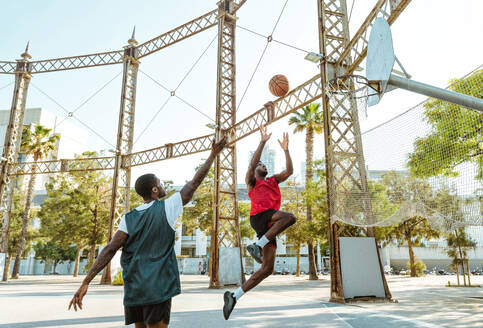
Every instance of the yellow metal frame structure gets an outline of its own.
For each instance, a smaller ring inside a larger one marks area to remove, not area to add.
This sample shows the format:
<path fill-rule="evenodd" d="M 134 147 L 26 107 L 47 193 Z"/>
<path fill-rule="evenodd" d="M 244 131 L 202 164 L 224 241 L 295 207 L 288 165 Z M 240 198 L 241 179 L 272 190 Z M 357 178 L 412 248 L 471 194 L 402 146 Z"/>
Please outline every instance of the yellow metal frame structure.
<path fill-rule="evenodd" d="M 319 38 L 321 72 L 274 102 L 276 107 L 272 110 L 264 107 L 240 121 L 236 121 L 236 87 L 235 45 L 236 13 L 247 0 L 220 0 L 218 8 L 139 45 L 133 35 L 123 50 L 36 61 L 31 61 L 27 50 L 23 55 L 23 59 L 16 62 L 0 61 L 0 74 L 15 74 L 15 86 L 2 161 L 0 175 L 0 210 L 3 214 L 2 253 L 7 251 L 9 219 L 15 176 L 93 170 L 114 170 L 109 238 L 124 211 L 129 210 L 130 171 L 132 167 L 206 151 L 210 150 L 212 140 L 228 133 L 230 140 L 227 148 L 217 158 L 215 164 L 215 202 L 212 240 L 210 254 L 211 269 L 210 287 L 220 287 L 218 279 L 218 252 L 220 246 L 231 246 L 240 247 L 240 262 L 242 258 L 238 216 L 237 195 L 236 142 L 257 131 L 260 126 L 269 125 L 317 99 L 323 99 L 329 218 L 336 208 L 335 194 L 342 192 L 345 180 L 350 180 L 360 187 L 359 196 L 368 192 L 356 105 L 352 103 L 347 107 L 342 100 L 332 107 L 325 89 L 326 83 L 334 77 L 352 73 L 366 56 L 369 31 L 377 15 L 382 14 L 391 25 L 409 4 L 411 0 L 378 0 L 351 40 L 349 33 L 346 0 L 318 0 Z M 123 63 L 124 67 L 116 156 L 82 159 L 63 159 L 33 163 L 17 163 L 19 142 L 29 81 L 33 74 Z M 216 122 L 216 133 L 187 140 L 166 144 L 155 148 L 132 153 L 137 73 L 140 59 L 215 26 L 218 25 L 218 62 Z M 330 221 L 329 238 L 331 261 L 331 301 L 344 302 L 340 267 L 338 244 L 338 225 Z M 364 206 L 367 216 L 373 215 L 368 196 Z M 103 283 L 110 283 L 110 275 L 104 275 Z M 343 171 L 342 177 L 333 175 L 334 170 Z M 386 283 L 386 296 L 390 299 L 390 293 Z"/>

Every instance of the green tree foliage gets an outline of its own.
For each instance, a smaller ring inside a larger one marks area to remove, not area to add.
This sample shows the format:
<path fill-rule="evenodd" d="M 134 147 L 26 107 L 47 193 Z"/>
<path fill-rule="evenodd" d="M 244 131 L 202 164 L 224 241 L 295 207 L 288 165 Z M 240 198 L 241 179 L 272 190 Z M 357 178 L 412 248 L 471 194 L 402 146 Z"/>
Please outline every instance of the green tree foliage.
<path fill-rule="evenodd" d="M 33 125 L 31 126 L 24 126 L 22 133 L 21 146 L 21 152 L 33 157 L 34 164 L 32 166 L 32 172 L 36 172 L 36 162 L 45 158 L 56 149 L 56 145 L 60 137 L 59 135 L 51 135 L 51 130 L 41 125 Z M 28 227 L 30 211 L 35 185 L 36 175 L 32 174 L 29 178 L 29 182 L 26 191 L 26 196 L 24 212 L 22 222 L 22 228 L 20 234 L 14 267 L 13 269 L 12 278 L 18 278 L 21 256 L 24 250 L 26 243 L 26 238 Z"/>
<path fill-rule="evenodd" d="M 46 242 L 40 242 L 34 245 L 35 257 L 42 260 L 42 262 L 47 262 L 45 263 L 53 262 L 53 267 L 52 274 L 56 274 L 56 265 L 65 261 L 72 261 L 75 259 L 77 251 L 77 246 L 64 247 L 52 242 L 48 241 Z"/>
<path fill-rule="evenodd" d="M 457 228 L 451 233 L 446 236 L 447 246 L 447 255 L 453 259 L 452 264 L 453 267 L 457 273 L 458 277 L 458 285 L 460 285 L 459 276 L 460 266 L 463 276 L 464 280 L 464 284 L 466 287 L 466 274 L 468 277 L 468 282 L 470 286 L 470 274 L 468 266 L 465 270 L 465 264 L 468 260 L 468 251 L 476 248 L 476 242 L 469 237 L 463 228 Z"/>
<path fill-rule="evenodd" d="M 141 196 L 137 194 L 134 188 L 133 187 L 130 191 L 130 210 L 134 209 L 143 203 L 144 203 L 144 201 Z M 173 187 L 173 181 L 171 180 L 162 180 L 161 183 L 165 190 L 167 195 L 165 198 L 169 197 L 176 191 Z"/>
<path fill-rule="evenodd" d="M 86 171 L 82 172 L 75 172 L 71 173 L 76 188 L 71 192 L 70 197 L 75 199 L 83 208 L 85 216 L 85 223 L 89 234 L 85 236 L 89 251 L 88 262 L 85 270 L 88 270 L 94 261 L 97 245 L 104 244 L 107 240 L 107 231 L 109 227 L 109 221 L 112 185 L 112 180 L 99 171 Z M 78 158 L 94 158 L 99 155 L 95 152 L 85 152 Z"/>
<path fill-rule="evenodd" d="M 315 175 L 310 183 L 306 183 L 305 189 L 301 192 L 306 206 L 310 206 L 312 210 L 312 219 L 307 224 L 309 238 L 314 241 L 319 241 L 323 248 L 328 245 L 327 237 L 328 229 L 328 219 L 327 196 L 326 183 L 325 162 L 321 160 L 317 160 L 313 162 L 313 167 L 312 169 Z"/>
<path fill-rule="evenodd" d="M 295 125 L 294 133 L 305 131 L 306 135 L 306 190 L 313 189 L 312 185 L 313 173 L 313 155 L 314 133 L 320 134 L 323 129 L 323 113 L 318 103 L 312 103 L 303 107 L 301 111 L 294 112 L 293 116 L 289 120 L 289 125 Z M 307 242 L 308 246 L 309 266 L 309 280 L 316 280 L 318 277 L 315 263 L 314 248 L 311 237 Z M 306 202 L 306 209 L 307 212 L 306 217 L 307 221 L 311 221 L 313 216 L 312 213 L 312 207 L 311 202 Z"/>
<path fill-rule="evenodd" d="M 395 225 L 385 231 L 384 238 L 388 241 L 397 240 L 399 244 L 406 244 L 408 247 L 410 262 L 411 276 L 415 278 L 416 274 L 415 259 L 413 247 L 420 246 L 423 238 L 427 239 L 438 238 L 440 234 L 429 223 L 427 218 L 419 216 L 412 216 L 408 213 L 405 217 L 401 217 L 401 223 Z M 433 189 L 427 181 L 402 176 L 393 171 L 383 175 L 383 182 L 386 187 L 387 199 L 398 207 L 407 202 L 421 202 L 424 204 L 431 204 L 434 199 Z"/>
<path fill-rule="evenodd" d="M 214 168 L 212 167 L 203 181 L 195 192 L 191 201 L 184 209 L 182 221 L 185 229 L 188 233 L 193 233 L 194 230 L 198 228 L 206 234 L 211 234 L 213 226 L 214 175 Z M 253 238 L 254 232 L 249 221 L 250 203 L 238 202 L 239 219 L 239 223 L 241 238 Z M 231 226 L 232 230 L 232 236 L 235 233 L 234 226 Z M 202 163 L 195 168 L 195 172 L 200 168 Z"/>
<path fill-rule="evenodd" d="M 308 226 L 310 221 L 306 221 L 306 202 L 302 194 L 301 190 L 297 190 L 297 183 L 293 180 L 287 180 L 287 187 L 281 188 L 282 200 L 281 210 L 294 214 L 297 219 L 296 223 L 286 230 L 285 229 L 286 242 L 294 246 L 296 250 L 297 262 L 296 271 L 296 275 L 300 276 L 300 249 L 307 241 L 312 236 Z"/>
<path fill-rule="evenodd" d="M 24 211 L 25 202 L 25 198 L 23 194 L 20 190 L 16 189 L 14 191 L 12 210 L 10 218 L 9 238 L 8 249 L 8 253 L 10 258 L 15 258 L 18 250 L 18 246 L 21 232 L 22 228 L 22 222 Z M 30 218 L 27 227 L 27 232 L 25 236 L 25 246 L 21 255 L 21 257 L 26 257 L 31 249 L 31 242 L 35 239 L 36 235 L 35 231 L 31 225 L 31 220 Z"/>
<path fill-rule="evenodd" d="M 408 166 L 412 175 L 420 177 L 427 177 L 441 174 L 449 176 L 458 175 L 455 169 L 460 163 L 469 162 L 477 164 L 478 170 L 477 179 L 483 179 L 483 115 L 479 112 L 433 98 L 425 104 L 425 121 L 431 126 L 431 131 L 427 136 L 417 139 L 414 143 L 414 151 L 409 154 Z M 479 70 L 466 78 L 456 82 L 451 86 L 450 90 L 479 98 L 483 98 L 482 88 L 483 84 L 483 70 Z"/>
<path fill-rule="evenodd" d="M 186 229 L 191 232 L 198 228 L 208 234 L 211 233 L 213 222 L 214 176 L 214 168 L 212 167 L 203 181 L 195 192 L 191 201 L 184 209 L 182 222 Z M 195 172 L 200 168 L 202 163 L 195 168 Z"/>
<path fill-rule="evenodd" d="M 74 273 L 76 277 L 81 253 L 83 249 L 89 248 L 89 264 L 93 262 L 97 245 L 102 244 L 106 242 L 109 219 L 109 215 L 111 192 L 111 180 L 98 171 L 84 171 L 67 174 L 56 175 L 46 186 L 47 196 L 38 214 L 41 220 L 40 234 L 47 240 L 55 243 L 64 248 L 72 244 L 76 244 L 78 252 L 76 256 L 76 264 Z M 87 152 L 82 155 L 83 158 L 96 157 L 97 153 Z"/>
<path fill-rule="evenodd" d="M 414 276 L 419 277 L 421 277 L 425 275 L 424 271 L 426 270 L 426 266 L 422 260 L 416 258 L 414 263 L 414 267 L 416 275 Z M 411 273 L 411 264 L 409 260 L 407 264 L 407 268 Z"/>
<path fill-rule="evenodd" d="M 10 272 L 10 267 L 11 259 L 16 257 L 20 236 L 22 229 L 22 221 L 24 212 L 25 204 L 25 198 L 22 192 L 18 189 L 14 189 L 14 193 L 12 209 L 9 225 L 8 244 L 8 260 L 5 265 L 6 272 Z M 31 249 L 31 242 L 35 239 L 37 235 L 30 223 L 31 218 L 27 226 L 27 230 L 25 236 L 25 246 L 21 255 L 21 257 L 26 257 Z"/>
<path fill-rule="evenodd" d="M 246 238 L 250 239 L 254 238 L 255 234 L 255 232 L 252 227 L 251 228 L 249 217 L 250 219 L 250 203 L 240 202 L 238 202 L 239 213 L 240 227 L 240 232 L 241 238 Z"/>
<path fill-rule="evenodd" d="M 134 209 L 143 203 L 144 201 L 141 196 L 138 195 L 134 189 L 131 189 L 130 192 L 130 210 L 132 210 Z"/>

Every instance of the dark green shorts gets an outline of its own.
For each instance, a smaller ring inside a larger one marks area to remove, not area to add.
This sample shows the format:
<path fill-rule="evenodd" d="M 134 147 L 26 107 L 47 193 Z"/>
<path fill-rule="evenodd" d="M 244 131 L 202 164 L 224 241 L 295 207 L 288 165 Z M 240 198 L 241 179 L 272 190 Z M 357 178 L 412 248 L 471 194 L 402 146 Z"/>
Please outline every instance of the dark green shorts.
<path fill-rule="evenodd" d="M 125 324 L 127 325 L 138 322 L 143 322 L 146 324 L 155 324 L 162 320 L 165 324 L 169 324 L 170 319 L 171 305 L 171 298 L 166 301 L 158 304 L 148 305 L 142 306 L 124 307 L 125 313 Z"/>

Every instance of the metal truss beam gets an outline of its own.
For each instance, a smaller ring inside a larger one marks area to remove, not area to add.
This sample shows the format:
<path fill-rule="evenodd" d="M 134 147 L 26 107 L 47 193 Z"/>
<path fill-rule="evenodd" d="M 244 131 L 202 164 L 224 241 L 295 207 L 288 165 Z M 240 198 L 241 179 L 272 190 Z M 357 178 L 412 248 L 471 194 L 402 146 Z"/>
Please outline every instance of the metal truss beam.
<path fill-rule="evenodd" d="M 124 53 L 123 76 L 120 108 L 116 149 L 116 154 L 114 166 L 113 182 L 111 200 L 108 241 L 112 239 L 114 228 L 118 226 L 123 214 L 130 211 L 130 195 L 131 167 L 122 165 L 123 163 L 122 156 L 132 153 L 134 129 L 135 107 L 137 80 L 137 76 L 139 64 L 138 57 L 138 49 L 134 46 L 138 43 L 134 38 L 134 32 L 133 37 L 128 41 L 130 45 L 126 47 Z M 110 264 L 104 269 L 100 284 L 111 284 Z"/>
<path fill-rule="evenodd" d="M 51 59 L 32 62 L 32 73 L 43 73 L 57 71 L 68 70 L 91 67 L 102 66 L 122 63 L 123 57 L 123 49 L 118 51 L 107 52 L 85 55 Z"/>
<path fill-rule="evenodd" d="M 16 66 L 15 83 L 13 98 L 10 113 L 9 124 L 6 131 L 0 175 L 0 213 L 3 217 L 2 225 L 1 246 L 1 253 L 8 253 L 8 242 L 11 212 L 13 199 L 14 189 L 16 185 L 15 172 L 16 166 L 14 163 L 17 161 L 20 148 L 24 115 L 29 84 L 31 76 L 28 70 L 29 66 L 28 60 L 30 56 L 27 51 L 28 47 L 23 55 L 22 53 L 23 60 L 19 60 Z M 9 273 L 5 269 L 2 280 L 7 281 Z M 4 266 L 8 269 L 8 264 Z"/>
<path fill-rule="evenodd" d="M 0 61 L 0 74 L 14 74 L 17 64 L 16 62 L 2 61 Z"/>
<path fill-rule="evenodd" d="M 210 247 L 210 288 L 218 287 L 226 283 L 219 280 L 219 270 L 225 263 L 220 263 L 219 251 L 221 247 L 238 247 L 240 266 L 239 279 L 232 277 L 233 281 L 228 283 L 244 282 L 241 241 L 239 226 L 237 187 L 237 176 L 236 143 L 230 143 L 217 157 L 215 163 L 213 226 Z M 218 45 L 216 117 L 216 128 L 215 137 L 219 141 L 223 136 L 224 131 L 236 124 L 236 75 L 235 46 L 236 18 L 233 13 L 235 3 L 231 0 L 219 1 L 218 18 Z"/>
<path fill-rule="evenodd" d="M 381 12 L 391 26 L 410 2 L 412 0 L 378 0 L 378 1 L 358 30 L 340 55 L 336 62 L 337 66 L 342 65 L 347 58 L 351 58 L 352 62 L 347 69 L 345 74 L 351 74 L 360 64 L 366 56 L 370 30 L 378 14 Z"/>
<path fill-rule="evenodd" d="M 212 27 L 217 24 L 217 9 L 210 12 L 171 30 L 138 46 L 139 58 L 141 58 L 151 54 L 169 46 Z"/>
<path fill-rule="evenodd" d="M 240 8 L 247 0 L 235 0 L 233 1 L 234 7 L 232 14 L 235 14 Z"/>
<path fill-rule="evenodd" d="M 274 103 L 275 107 L 273 112 L 269 111 L 264 107 L 258 110 L 229 128 L 229 134 L 233 136 L 230 140 L 230 145 L 258 131 L 259 127 L 263 125 L 267 125 L 277 121 L 321 97 L 321 87 L 320 76 L 317 75 L 289 92 L 285 97 L 277 99 Z M 166 144 L 162 146 L 122 156 L 123 167 L 133 167 L 161 161 L 185 156 L 210 150 L 212 141 L 215 135 L 213 134 L 203 136 L 178 142 Z M 64 159 L 48 161 L 39 161 L 36 163 L 37 167 L 35 174 L 43 174 L 69 172 L 93 170 L 109 170 L 114 169 L 115 156 L 106 157 L 79 159 Z M 32 173 L 33 162 L 16 163 L 17 168 L 14 175 L 27 175 Z"/>
<path fill-rule="evenodd" d="M 30 71 L 32 74 L 75 69 L 123 63 L 124 53 L 123 49 L 114 51 L 67 57 L 34 61 L 30 63 L 31 67 Z M 208 29 L 217 24 L 217 9 L 210 12 L 173 29 L 159 36 L 137 46 L 138 58 L 144 57 L 176 43 Z M 15 74 L 16 62 L 0 61 L 0 74 Z M 246 1 L 239 1 L 238 9 Z"/>
<path fill-rule="evenodd" d="M 352 41 L 349 41 L 349 32 L 346 0 L 317 0 L 319 17 L 319 38 L 320 52 L 325 58 L 321 63 L 321 78 L 323 86 L 322 91 L 326 164 L 327 196 L 329 220 L 328 226 L 331 274 L 331 287 L 330 300 L 334 302 L 345 302 L 340 261 L 339 238 L 339 226 L 331 219 L 344 209 L 346 197 L 355 197 L 361 204 L 359 212 L 353 215 L 362 215 L 367 222 L 371 222 L 373 218 L 371 200 L 367 180 L 360 129 L 358 118 L 358 105 L 355 99 L 346 95 L 328 95 L 325 86 L 329 79 L 329 62 L 335 63 L 335 71 L 342 71 L 346 74 L 351 72 L 359 65 L 353 63 L 350 55 L 353 51 L 359 64 L 366 55 L 366 50 L 359 52 L 355 48 L 359 42 L 366 48 L 365 37 L 370 23 L 381 9 L 385 1 L 380 0 Z M 386 298 L 391 298 L 380 260 L 379 254 L 377 254 L 385 292 Z M 374 230 L 368 229 L 368 236 L 374 236 Z M 350 84 L 350 88 L 354 89 L 354 85 Z"/>
<path fill-rule="evenodd" d="M 32 174 L 34 166 L 35 168 L 35 174 L 43 174 L 60 173 L 84 171 L 107 170 L 114 169 L 115 165 L 115 156 L 110 157 L 87 158 L 75 159 L 65 159 L 45 161 L 40 161 L 36 163 L 32 162 L 28 162 L 16 163 L 16 175 L 27 175 Z"/>

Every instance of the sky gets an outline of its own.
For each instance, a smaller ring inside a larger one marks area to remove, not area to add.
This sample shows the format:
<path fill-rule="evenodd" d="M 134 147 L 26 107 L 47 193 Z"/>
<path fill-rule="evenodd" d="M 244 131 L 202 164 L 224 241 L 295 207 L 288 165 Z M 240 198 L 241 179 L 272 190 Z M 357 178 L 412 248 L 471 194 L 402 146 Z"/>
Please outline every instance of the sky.
<path fill-rule="evenodd" d="M 0 22 L 0 60 L 18 60 L 28 40 L 33 60 L 78 55 L 122 49 L 136 25 L 136 39 L 141 43 L 216 8 L 216 0 L 146 0 L 135 3 L 123 0 L 49 1 L 1 1 L 2 15 Z M 216 27 L 141 59 L 138 76 L 134 143 L 134 152 L 211 133 L 206 125 L 215 119 L 216 81 Z M 482 64 L 483 43 L 481 39 L 483 2 L 479 0 L 462 0 L 458 2 L 447 0 L 413 0 L 392 26 L 395 53 L 414 80 L 445 87 L 451 79 L 461 77 Z M 237 110 L 237 121 L 242 119 L 262 107 L 265 102 L 276 99 L 268 91 L 268 81 L 274 74 L 283 74 L 288 77 L 291 87 L 295 87 L 319 73 L 317 65 L 303 59 L 306 52 L 271 42 L 249 87 L 248 83 L 265 46 L 266 40 L 245 30 L 249 29 L 266 36 L 271 33 L 284 5 L 285 0 L 248 1 L 238 12 L 236 43 L 237 83 L 237 104 L 243 99 Z M 74 116 L 99 134 L 90 133 L 88 141 L 78 141 L 88 144 L 91 150 L 106 150 L 115 148 L 120 98 L 122 65 L 112 65 L 93 68 L 34 75 L 29 89 L 27 107 L 41 107 L 61 117 L 88 101 L 75 112 Z M 289 0 L 273 35 L 274 39 L 304 50 L 318 52 L 317 0 Z M 365 131 L 405 111 L 426 98 L 403 90 L 396 90 L 385 95 L 379 105 L 369 108 L 367 117 L 361 120 L 361 129 Z M 203 153 L 133 168 L 133 176 L 154 171 L 162 180 L 173 180 L 175 184 L 182 184 L 193 176 L 195 167 L 209 154 Z M 268 128 L 273 133 L 269 146 L 278 151 L 275 170 L 283 170 L 285 162 L 276 139 L 286 130 L 290 135 L 290 147 L 296 175 L 300 175 L 300 165 L 305 159 L 304 133 L 294 133 L 287 123 L 288 119 L 282 119 Z M 237 143 L 238 183 L 242 183 L 248 163 L 248 153 L 257 147 L 260 135 L 254 134 Z M 358 0 L 354 3 L 350 24 L 350 34 L 354 34 L 377 0 Z M 0 108 L 5 109 L 11 106 L 13 75 L 0 75 Z M 315 136 L 315 156 L 320 159 L 324 153 L 322 136 Z M 389 144 L 396 146 L 404 136 L 404 131 L 393 134 L 388 130 Z M 198 109 L 203 115 L 172 96 L 157 84 L 162 85 Z M 381 159 L 369 168 L 388 169 L 396 166 Z M 177 86 L 199 57 L 199 61 L 178 89 Z M 69 118 L 71 122 L 85 128 L 79 121 Z M 167 105 L 155 116 L 167 99 Z M 352 0 L 348 0 L 348 9 L 352 7 Z M 377 153 L 377 145 L 369 147 Z"/>

